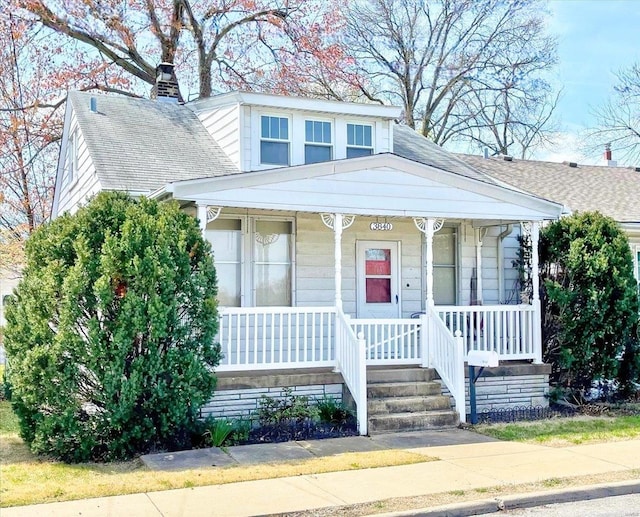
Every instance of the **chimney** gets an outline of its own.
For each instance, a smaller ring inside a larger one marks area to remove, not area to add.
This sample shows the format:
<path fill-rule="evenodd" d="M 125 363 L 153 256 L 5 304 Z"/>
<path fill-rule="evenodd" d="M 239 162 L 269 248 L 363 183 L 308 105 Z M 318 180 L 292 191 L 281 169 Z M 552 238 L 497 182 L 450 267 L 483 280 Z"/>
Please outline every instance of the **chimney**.
<path fill-rule="evenodd" d="M 606 143 L 605 146 L 604 159 L 606 163 L 607 166 L 613 167 L 617 167 L 617 161 L 613 160 L 612 159 L 611 143 Z"/>
<path fill-rule="evenodd" d="M 156 84 L 152 87 L 151 94 L 151 98 L 161 102 L 180 103 L 184 102 L 180 93 L 177 78 L 174 69 L 174 64 L 171 63 L 163 62 L 156 67 Z"/>

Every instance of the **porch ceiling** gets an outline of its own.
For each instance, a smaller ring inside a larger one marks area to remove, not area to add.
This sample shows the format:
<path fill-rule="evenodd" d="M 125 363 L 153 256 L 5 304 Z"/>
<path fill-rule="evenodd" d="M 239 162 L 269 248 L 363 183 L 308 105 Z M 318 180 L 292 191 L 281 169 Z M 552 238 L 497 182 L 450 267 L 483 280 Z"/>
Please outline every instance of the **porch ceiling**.
<path fill-rule="evenodd" d="M 383 154 L 363 158 L 237 174 L 228 176 L 176 182 L 168 185 L 166 190 L 177 199 L 193 201 L 200 204 L 246 208 L 267 209 L 309 212 L 334 212 L 361 215 L 435 217 L 473 219 L 524 220 L 555 219 L 562 213 L 562 206 L 534 196 L 418 163 L 390 154 Z"/>

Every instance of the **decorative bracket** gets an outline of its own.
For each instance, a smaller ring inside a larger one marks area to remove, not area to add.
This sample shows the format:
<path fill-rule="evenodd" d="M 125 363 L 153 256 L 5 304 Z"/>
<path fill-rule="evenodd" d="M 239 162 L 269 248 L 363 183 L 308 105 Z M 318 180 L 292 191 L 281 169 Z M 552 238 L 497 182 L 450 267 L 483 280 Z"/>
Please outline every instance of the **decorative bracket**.
<path fill-rule="evenodd" d="M 477 244 L 481 246 L 482 246 L 484 237 L 485 237 L 488 231 L 489 230 L 485 227 L 480 227 L 479 229 L 478 227 L 477 240 Z"/>
<path fill-rule="evenodd" d="M 207 206 L 206 215 L 207 224 L 217 219 L 221 213 L 222 207 L 211 206 Z"/>
<path fill-rule="evenodd" d="M 332 230 L 335 230 L 334 226 L 335 222 L 335 214 L 329 213 L 322 213 L 320 214 L 322 221 L 326 227 Z M 355 215 L 343 215 L 342 220 L 342 230 L 349 228 L 355 221 Z"/>
<path fill-rule="evenodd" d="M 423 233 L 427 233 L 427 218 L 422 218 L 414 217 L 413 219 L 414 223 L 418 230 Z M 445 220 L 443 219 L 436 219 L 434 223 L 433 229 L 433 233 L 437 232 L 443 227 Z"/>
<path fill-rule="evenodd" d="M 531 236 L 532 228 L 532 223 L 529 221 L 523 221 L 520 223 L 524 235 L 527 236 Z"/>

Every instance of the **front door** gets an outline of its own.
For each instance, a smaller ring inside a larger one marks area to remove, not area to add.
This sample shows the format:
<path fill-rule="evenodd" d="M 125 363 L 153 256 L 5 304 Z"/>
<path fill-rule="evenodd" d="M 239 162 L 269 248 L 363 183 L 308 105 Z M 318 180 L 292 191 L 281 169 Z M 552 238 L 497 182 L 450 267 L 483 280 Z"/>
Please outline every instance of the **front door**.
<path fill-rule="evenodd" d="M 399 284 L 400 266 L 399 262 L 400 252 L 400 243 L 396 241 L 357 241 L 357 318 L 398 318 L 400 314 L 400 294 Z"/>

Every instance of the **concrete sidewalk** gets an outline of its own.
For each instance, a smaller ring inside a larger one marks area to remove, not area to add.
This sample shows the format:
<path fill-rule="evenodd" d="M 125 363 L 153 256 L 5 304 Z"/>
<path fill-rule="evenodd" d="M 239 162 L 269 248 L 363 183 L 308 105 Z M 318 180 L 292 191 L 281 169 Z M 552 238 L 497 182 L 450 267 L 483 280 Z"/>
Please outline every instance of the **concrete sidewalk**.
<path fill-rule="evenodd" d="M 460 490 L 464 491 L 504 485 L 528 483 L 547 479 L 601 474 L 640 469 L 640 440 L 557 448 L 511 442 L 486 441 L 481 443 L 461 443 L 456 445 L 414 446 L 421 440 L 414 435 L 413 445 L 405 448 L 415 453 L 440 458 L 436 461 L 401 466 L 301 476 L 104 498 L 2 509 L 2 517 L 93 516 L 243 516 L 273 514 L 380 501 L 391 498 L 418 496 Z"/>

